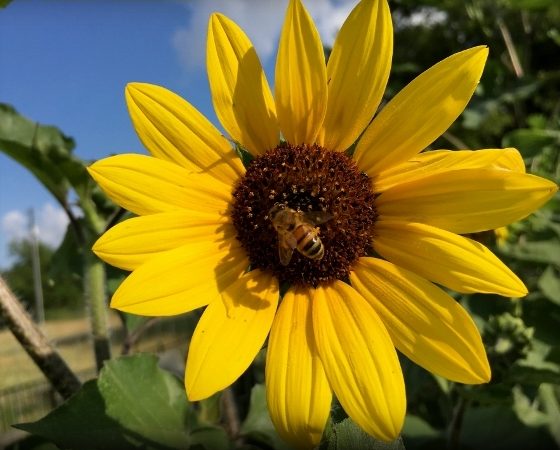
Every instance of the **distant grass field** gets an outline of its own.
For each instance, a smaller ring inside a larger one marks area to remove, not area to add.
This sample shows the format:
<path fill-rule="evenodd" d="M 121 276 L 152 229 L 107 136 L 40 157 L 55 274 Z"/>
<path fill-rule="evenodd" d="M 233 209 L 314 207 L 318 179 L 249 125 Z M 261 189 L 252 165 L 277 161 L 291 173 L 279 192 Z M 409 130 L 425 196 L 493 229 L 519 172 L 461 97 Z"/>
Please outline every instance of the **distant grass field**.
<path fill-rule="evenodd" d="M 3 448 L 1 436 L 11 430 L 11 424 L 32 421 L 42 417 L 61 401 L 59 396 L 55 395 L 46 378 L 13 336 L 9 330 L 0 331 L 0 448 Z M 89 321 L 85 318 L 49 320 L 41 327 L 44 333 L 74 372 L 84 381 L 96 376 L 95 362 L 89 330 Z M 133 352 L 142 351 L 160 353 L 160 363 L 179 375 L 184 366 L 184 357 L 195 320 L 190 315 L 158 321 L 142 335 L 141 339 L 132 348 Z M 120 356 L 122 349 L 122 324 L 116 313 L 110 312 L 113 357 Z"/>
<path fill-rule="evenodd" d="M 89 329 L 89 321 L 84 317 L 71 319 L 49 320 L 41 327 L 43 332 L 49 339 L 73 371 L 78 374 L 95 373 L 95 362 L 91 340 L 88 336 Z M 36 381 L 45 380 L 44 376 L 8 329 L 0 333 L 0 390 Z M 159 351 L 175 347 L 186 349 L 187 340 L 192 329 L 188 318 L 181 317 L 175 320 L 166 320 L 159 323 L 147 332 L 134 348 L 134 351 Z M 122 345 L 122 337 L 121 322 L 116 313 L 110 312 L 110 326 L 113 334 L 112 345 L 113 356 L 121 355 Z"/>
<path fill-rule="evenodd" d="M 14 386 L 28 383 L 37 380 L 46 379 L 9 330 L 0 331 L 0 390 Z M 94 368 L 94 358 L 92 346 L 88 339 L 82 339 L 68 344 L 56 345 L 57 349 L 73 371 L 77 373 L 82 373 Z M 48 321 L 41 327 L 44 334 L 53 342 L 68 338 L 85 333 L 90 329 L 86 317 L 77 319 L 55 320 Z M 114 330 L 120 327 L 120 320 L 116 314 L 111 314 L 110 319 L 111 326 Z M 114 351 L 121 352 L 116 345 Z"/>

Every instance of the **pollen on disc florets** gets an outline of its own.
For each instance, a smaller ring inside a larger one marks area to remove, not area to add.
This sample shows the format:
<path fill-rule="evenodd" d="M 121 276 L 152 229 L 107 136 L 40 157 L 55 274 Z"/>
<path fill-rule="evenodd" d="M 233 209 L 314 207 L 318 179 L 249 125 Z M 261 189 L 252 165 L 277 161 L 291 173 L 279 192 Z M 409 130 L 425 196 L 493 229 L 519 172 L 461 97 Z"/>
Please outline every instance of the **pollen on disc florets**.
<path fill-rule="evenodd" d="M 343 153 L 330 151 L 316 145 L 310 146 L 305 145 L 295 146 L 284 143 L 251 161 L 244 176 L 235 188 L 232 212 L 232 220 L 237 231 L 237 238 L 247 253 L 252 267 L 272 272 L 280 281 L 296 285 L 317 285 L 340 279 L 346 279 L 352 266 L 360 256 L 364 256 L 370 246 L 371 234 L 377 215 L 374 203 L 375 197 L 369 177 L 358 169 L 354 161 Z M 269 216 L 270 209 L 279 202 L 297 211 L 325 211 L 331 218 L 326 222 L 318 225 L 320 238 L 324 247 L 324 256 L 318 260 L 312 260 L 295 250 L 288 265 L 282 265 L 279 257 L 278 244 L 279 237 Z"/>

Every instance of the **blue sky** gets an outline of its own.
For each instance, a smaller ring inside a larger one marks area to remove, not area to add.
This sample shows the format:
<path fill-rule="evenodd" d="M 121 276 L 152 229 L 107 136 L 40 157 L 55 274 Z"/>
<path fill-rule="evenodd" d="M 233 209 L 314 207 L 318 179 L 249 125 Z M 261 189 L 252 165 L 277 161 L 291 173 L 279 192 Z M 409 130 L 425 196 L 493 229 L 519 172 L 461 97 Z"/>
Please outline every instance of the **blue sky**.
<path fill-rule="evenodd" d="M 125 84 L 131 81 L 143 81 L 162 85 L 182 95 L 218 126 L 217 120 L 212 108 L 206 75 L 204 58 L 207 20 L 211 11 L 219 11 L 229 16 L 245 29 L 260 55 L 271 85 L 277 42 L 287 0 L 210 0 L 172 1 L 126 0 L 112 1 L 14 0 L 7 8 L 0 11 L 0 102 L 9 103 L 25 116 L 44 124 L 55 125 L 77 141 L 75 152 L 83 160 L 95 160 L 114 153 L 131 152 L 145 152 L 136 136 L 129 119 L 123 95 Z M 0 268 L 8 265 L 7 242 L 26 234 L 26 211 L 34 208 L 42 239 L 52 245 L 58 243 L 65 227 L 65 216 L 47 191 L 24 169 L 0 152 Z M 337 30 L 357 0 L 308 0 L 306 4 L 325 42 L 331 44 Z"/>

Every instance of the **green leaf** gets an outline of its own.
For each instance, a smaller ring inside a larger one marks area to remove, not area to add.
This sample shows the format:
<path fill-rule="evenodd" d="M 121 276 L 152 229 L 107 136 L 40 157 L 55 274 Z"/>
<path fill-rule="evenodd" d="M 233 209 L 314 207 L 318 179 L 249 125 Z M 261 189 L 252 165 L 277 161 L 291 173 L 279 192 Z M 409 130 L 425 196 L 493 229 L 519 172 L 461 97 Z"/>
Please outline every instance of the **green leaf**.
<path fill-rule="evenodd" d="M 538 410 L 533 402 L 525 395 L 520 387 L 517 386 L 513 388 L 513 400 L 514 398 L 513 410 L 521 422 L 527 426 L 532 427 L 537 427 L 549 424 L 549 419 L 546 414 Z"/>
<path fill-rule="evenodd" d="M 516 383 L 540 385 L 542 383 L 547 383 L 560 384 L 560 366 L 554 363 L 547 361 L 534 361 L 530 362 L 526 361 L 519 361 L 512 366 L 508 372 L 507 377 L 508 381 Z"/>
<path fill-rule="evenodd" d="M 544 411 L 546 412 L 549 418 L 549 423 L 548 427 L 549 431 L 556 443 L 556 445 L 560 447 L 560 404 L 558 400 L 558 387 L 555 387 L 549 384 L 542 384 L 539 388 L 539 398 L 543 406 Z"/>
<path fill-rule="evenodd" d="M 554 448 L 554 444 L 545 427 L 528 427 L 521 422 L 511 408 L 504 406 L 490 406 L 488 407 L 472 407 L 466 409 L 461 430 L 461 448 L 504 450 L 538 449 L 542 450 Z"/>
<path fill-rule="evenodd" d="M 157 358 L 153 355 L 144 354 L 120 358 L 106 363 L 97 381 L 91 381 L 85 384 L 78 394 L 37 422 L 19 425 L 20 428 L 51 440 L 60 447 L 66 449 L 98 449 L 102 448 L 117 449 L 139 448 L 154 449 L 170 448 L 177 449 L 187 448 L 191 441 L 190 433 L 195 431 L 197 426 L 195 413 L 187 401 L 182 383 L 178 379 L 157 367 Z"/>
<path fill-rule="evenodd" d="M 0 0 L 0 8 L 4 8 L 10 3 L 11 3 L 12 0 Z"/>
<path fill-rule="evenodd" d="M 543 147 L 560 142 L 560 131 L 545 129 L 546 130 L 534 129 L 517 129 L 505 135 L 502 141 L 502 145 L 505 147 L 514 147 L 518 149 L 524 157 L 533 157 L 542 151 Z"/>
<path fill-rule="evenodd" d="M 15 160 L 20 164 L 32 172 L 35 176 L 52 194 L 61 204 L 65 204 L 68 190 L 70 183 L 64 172 L 58 164 L 73 158 L 71 154 L 74 147 L 74 141 L 54 127 L 40 125 L 18 114 L 14 108 L 5 104 L 0 104 L 0 150 Z M 69 165 L 76 164 L 75 160 L 66 164 L 63 170 L 67 170 Z"/>
<path fill-rule="evenodd" d="M 200 427 L 194 430 L 190 435 L 191 441 L 189 448 L 196 449 L 202 448 L 208 450 L 225 450 L 233 448 L 233 444 L 229 439 L 224 429 L 211 426 L 206 426 L 204 427 Z"/>
<path fill-rule="evenodd" d="M 542 263 L 553 264 L 560 266 L 560 239 L 548 239 L 550 240 L 521 242 L 514 244 L 505 245 L 499 250 L 503 253 L 507 255 L 521 260 Z"/>
<path fill-rule="evenodd" d="M 556 304 L 560 306 L 560 278 L 557 272 L 554 267 L 550 265 L 546 269 L 541 276 L 538 281 L 538 285 L 542 292 L 545 296 L 547 298 Z"/>
<path fill-rule="evenodd" d="M 246 437 L 259 443 L 264 444 L 278 450 L 286 450 L 291 448 L 279 437 L 270 418 L 267 407 L 265 386 L 262 384 L 258 384 L 252 387 L 249 411 L 247 416 L 241 427 L 241 434 Z"/>
<path fill-rule="evenodd" d="M 436 438 L 441 436 L 441 433 L 432 427 L 431 425 L 421 418 L 417 416 L 411 414 L 407 414 L 405 418 L 405 422 L 403 428 L 402 435 L 407 438 L 411 437 L 416 438 L 420 437 L 423 438 Z"/>
<path fill-rule="evenodd" d="M 75 449 L 94 450 L 103 448 L 127 450 L 137 448 L 136 441 L 132 435 L 121 428 L 117 422 L 105 414 L 104 400 L 99 391 L 96 380 L 92 380 L 85 383 L 79 392 L 62 405 L 37 422 L 15 425 L 15 427 L 45 438 L 54 442 L 62 449 Z"/>
<path fill-rule="evenodd" d="M 366 433 L 362 430 L 350 419 L 346 419 L 332 426 L 332 430 L 328 444 L 328 450 L 405 450 L 401 437 L 392 442 L 387 443 L 376 439 Z"/>

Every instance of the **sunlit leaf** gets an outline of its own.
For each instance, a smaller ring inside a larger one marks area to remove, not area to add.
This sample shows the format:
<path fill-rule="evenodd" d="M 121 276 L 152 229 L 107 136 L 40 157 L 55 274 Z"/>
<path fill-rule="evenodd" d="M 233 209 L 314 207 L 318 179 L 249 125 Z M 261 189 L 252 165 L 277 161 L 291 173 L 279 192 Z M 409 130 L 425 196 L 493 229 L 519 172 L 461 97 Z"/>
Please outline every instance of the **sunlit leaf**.
<path fill-rule="evenodd" d="M 78 394 L 37 422 L 18 425 L 19 428 L 51 440 L 60 447 L 66 449 L 98 449 L 103 448 L 116 449 L 143 448 L 147 449 L 186 448 L 190 445 L 191 439 L 190 433 L 197 429 L 196 417 L 191 406 L 187 401 L 181 381 L 164 371 L 158 368 L 156 356 L 145 354 L 108 361 L 101 372 L 98 380 L 87 382 Z"/>

